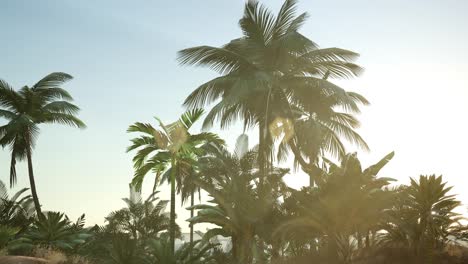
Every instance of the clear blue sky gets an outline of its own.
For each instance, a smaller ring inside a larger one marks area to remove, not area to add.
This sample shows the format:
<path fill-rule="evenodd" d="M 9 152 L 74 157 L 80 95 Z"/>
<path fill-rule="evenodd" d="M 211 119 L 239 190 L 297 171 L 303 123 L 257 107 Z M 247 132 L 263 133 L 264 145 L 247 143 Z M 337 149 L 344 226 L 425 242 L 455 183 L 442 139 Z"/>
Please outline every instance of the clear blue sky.
<path fill-rule="evenodd" d="M 240 35 L 237 23 L 242 14 L 243 0 L 165 1 L 134 1 L 112 0 L 90 1 L 48 1 L 2 0 L 0 4 L 0 77 L 19 89 L 23 85 L 31 85 L 50 72 L 63 70 L 76 78 L 66 86 L 82 109 L 80 116 L 88 125 L 86 131 L 57 126 L 43 127 L 33 158 L 41 202 L 46 210 L 62 210 L 74 218 L 83 212 L 87 214 L 89 223 L 102 223 L 104 215 L 124 205 L 119 199 L 127 195 L 127 185 L 132 175 L 131 154 L 124 153 L 129 137 L 125 132 L 128 125 L 136 121 L 149 121 L 156 115 L 167 121 L 175 120 L 182 111 L 181 102 L 199 84 L 215 76 L 210 70 L 179 67 L 175 61 L 176 53 L 180 49 L 201 44 L 220 45 Z M 300 11 L 307 11 L 311 17 L 301 32 L 324 47 L 338 46 L 361 53 L 360 62 L 367 70 L 364 76 L 357 80 L 338 83 L 345 88 L 358 91 L 371 99 L 372 106 L 365 108 L 361 118 L 363 125 L 361 132 L 372 148 L 372 152 L 359 155 L 366 165 L 394 149 L 397 155 L 385 171 L 385 175 L 406 181 L 407 177 L 427 173 L 443 174 L 464 202 L 468 202 L 468 194 L 462 192 L 468 184 L 466 169 L 467 130 L 465 122 L 468 111 L 468 30 L 468 1 L 450 0 L 439 1 L 407 0 L 380 1 L 370 0 L 347 1 L 301 0 Z M 0 179 L 8 181 L 8 152 L 3 150 L 0 154 Z M 19 187 L 28 186 L 26 166 L 22 163 L 19 168 Z M 241 130 L 235 129 L 220 134 L 231 142 Z M 277 0 L 262 1 L 276 11 L 283 1 Z M 292 175 L 287 178 L 293 184 L 299 185 L 305 181 L 303 177 Z"/>

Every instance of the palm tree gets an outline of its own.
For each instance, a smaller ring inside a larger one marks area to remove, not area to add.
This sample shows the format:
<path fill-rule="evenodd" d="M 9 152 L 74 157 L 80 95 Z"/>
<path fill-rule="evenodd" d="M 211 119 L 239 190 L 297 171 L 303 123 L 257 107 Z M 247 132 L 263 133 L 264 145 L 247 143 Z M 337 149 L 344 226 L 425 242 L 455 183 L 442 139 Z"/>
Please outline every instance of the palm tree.
<path fill-rule="evenodd" d="M 227 127 L 236 120 L 241 119 L 245 128 L 258 126 L 259 134 L 259 168 L 262 175 L 273 160 L 273 141 L 269 127 L 279 119 L 293 121 L 297 116 L 294 112 L 295 107 L 307 111 L 322 98 L 335 103 L 326 107 L 340 107 L 354 112 L 358 111 L 358 103 L 368 103 L 363 97 L 355 93 L 350 93 L 328 81 L 327 78 L 348 78 L 358 75 L 362 68 L 352 62 L 359 55 L 353 52 L 337 48 L 319 49 L 315 43 L 297 32 L 307 19 L 307 13 L 296 16 L 296 0 L 286 0 L 276 17 L 267 9 L 256 1 L 249 0 L 245 5 L 244 14 L 239 23 L 244 36 L 233 40 L 221 47 L 201 46 L 185 49 L 179 52 L 178 59 L 182 65 L 206 66 L 218 72 L 221 76 L 202 84 L 187 97 L 184 104 L 190 108 L 202 107 L 213 102 L 218 102 L 207 115 L 203 126 L 209 127 L 218 119 L 222 128 Z M 343 132 L 333 130 L 341 136 Z M 353 134 L 348 134 L 355 139 Z"/>
<path fill-rule="evenodd" d="M 141 245 L 137 239 L 131 238 L 129 234 L 116 233 L 118 234 L 112 234 L 109 242 L 106 241 L 109 246 L 111 247 L 107 248 L 107 254 L 105 254 L 105 258 L 100 259 L 101 263 L 124 264 L 144 264 L 148 263 L 146 257 L 144 249 L 144 245 Z"/>
<path fill-rule="evenodd" d="M 176 179 L 177 184 L 176 191 L 181 197 L 181 205 L 185 204 L 190 197 L 190 205 L 191 207 L 195 205 L 195 193 L 197 193 L 198 191 L 199 201 L 201 201 L 201 192 L 200 187 L 197 186 L 194 181 L 195 178 L 199 177 L 198 164 L 196 156 L 189 156 L 184 159 L 183 165 L 185 163 L 182 176 L 179 172 Z M 194 225 L 190 224 L 189 226 L 190 230 L 190 243 L 194 243 Z M 170 182 L 171 169 L 168 169 L 161 179 Z M 190 214 L 192 218 L 194 215 L 194 209 L 190 209 Z"/>
<path fill-rule="evenodd" d="M 200 173 L 201 177 L 194 179 L 195 183 L 208 193 L 213 198 L 210 204 L 196 205 L 190 208 L 198 211 L 196 216 L 187 220 L 193 224 L 200 223 L 211 223 L 219 227 L 211 229 L 204 235 L 204 240 L 219 235 L 232 238 L 232 256 L 240 263 L 250 263 L 252 259 L 251 251 L 257 249 L 256 243 L 262 223 L 269 217 L 278 203 L 277 190 L 287 188 L 281 179 L 289 171 L 285 169 L 271 168 L 269 178 L 263 183 L 267 188 L 259 188 L 260 179 L 257 163 L 258 154 L 256 149 L 249 150 L 245 147 L 237 145 L 235 153 L 229 153 L 225 148 L 214 148 L 203 157 L 199 159 Z M 243 143 L 242 137 L 238 142 Z M 268 192 L 261 192 L 268 189 Z"/>
<path fill-rule="evenodd" d="M 141 196 L 141 193 L 136 191 L 133 186 L 130 186 L 130 194 L 129 198 L 123 198 L 123 200 L 127 205 L 127 207 L 110 213 L 106 218 L 108 224 L 108 228 L 114 232 L 118 233 L 123 232 L 128 232 L 133 239 L 138 239 L 155 238 L 161 232 L 169 229 L 169 225 L 170 219 L 168 214 L 164 212 L 168 202 L 164 200 L 159 200 L 157 196 L 158 192 L 152 193 L 147 199 L 143 200 Z"/>
<path fill-rule="evenodd" d="M 23 195 L 29 189 L 25 188 L 21 189 L 10 197 L 8 193 L 7 186 L 0 180 L 0 250 L 7 246 L 15 237 L 24 232 L 34 219 L 34 207 L 33 207 L 31 195 Z"/>
<path fill-rule="evenodd" d="M 45 212 L 41 218 L 36 219 L 31 228 L 26 231 L 24 235 L 20 237 L 16 243 L 15 247 L 20 248 L 31 248 L 35 245 L 39 245 L 56 248 L 62 250 L 73 250 L 80 245 L 84 244 L 92 235 L 88 229 L 84 228 L 85 222 L 85 216 L 84 214 L 79 217 L 75 223 L 71 222 L 67 216 L 63 213 L 57 212 Z"/>
<path fill-rule="evenodd" d="M 460 225 L 460 216 L 453 210 L 462 204 L 452 195 L 448 194 L 453 187 L 447 187 L 441 176 L 430 175 L 426 176 L 421 175 L 418 180 L 411 178 L 411 182 L 409 186 L 405 186 L 399 189 L 399 197 L 395 200 L 394 207 L 388 212 L 385 227 L 386 232 L 385 240 L 388 244 L 412 250 L 415 256 L 428 257 L 432 251 L 442 249 L 448 241 L 450 235 L 454 235 Z"/>
<path fill-rule="evenodd" d="M 366 233 L 366 245 L 369 244 L 368 232 L 377 231 L 384 210 L 391 207 L 390 193 L 384 189 L 394 179 L 377 177 L 378 172 L 391 160 L 394 154 L 391 152 L 375 164 L 363 170 L 360 163 L 355 154 L 347 154 L 339 166 L 329 162 L 327 173 L 323 175 L 317 186 L 305 188 L 300 191 L 293 191 L 292 195 L 285 200 L 285 207 L 290 211 L 290 219 L 282 224 L 274 233 L 284 235 L 313 235 L 309 238 L 314 244 L 317 239 L 321 241 L 326 253 L 328 261 L 336 261 L 339 257 L 343 261 L 350 261 L 354 247 L 351 242 L 356 239 L 360 248 L 361 235 Z M 319 246 L 310 247 L 311 249 Z"/>
<path fill-rule="evenodd" d="M 138 122 L 130 126 L 127 131 L 131 133 L 140 133 L 142 135 L 132 140 L 132 144 L 126 151 L 138 150 L 133 159 L 134 163 L 135 173 L 132 184 L 140 191 L 145 175 L 150 171 L 156 172 L 156 182 L 162 174 L 170 170 L 171 201 L 170 221 L 170 239 L 172 247 L 172 252 L 174 252 L 175 232 L 175 208 L 176 180 L 177 176 L 182 177 L 187 175 L 190 170 L 192 170 L 193 162 L 202 152 L 202 146 L 208 143 L 212 143 L 223 146 L 224 142 L 218 136 L 212 133 L 204 132 L 197 134 L 191 134 L 188 132 L 194 123 L 203 115 L 203 109 L 194 109 L 183 114 L 178 121 L 165 126 L 157 117 L 161 129 L 156 129 L 152 125 Z"/>
<path fill-rule="evenodd" d="M 85 128 L 85 124 L 75 116 L 81 110 L 75 105 L 69 102 L 73 100 L 69 93 L 60 86 L 73 78 L 65 73 L 56 72 L 48 75 L 31 87 L 26 86 L 22 87 L 19 91 L 15 91 L 9 84 L 0 79 L 0 116 L 7 120 L 7 124 L 0 127 L 0 145 L 3 147 L 10 147 L 11 153 L 10 176 L 10 185 L 14 186 L 16 182 L 16 161 L 27 159 L 30 185 L 35 208 L 39 216 L 41 216 L 41 210 L 34 177 L 32 161 L 32 153 L 39 131 L 39 124 L 56 123 L 74 126 L 80 128 Z"/>
<path fill-rule="evenodd" d="M 335 109 L 339 103 L 335 97 L 329 97 L 320 93 L 314 94 L 310 91 L 309 94 L 303 96 L 307 98 L 313 97 L 317 98 L 315 103 L 311 105 L 304 103 L 302 107 L 295 107 L 293 121 L 285 120 L 280 120 L 271 127 L 273 136 L 282 139 L 279 146 L 278 153 L 278 160 L 285 160 L 290 150 L 294 155 L 296 168 L 299 164 L 303 171 L 309 175 L 310 179 L 310 186 L 319 181 L 325 164 L 326 157 L 331 157 L 341 160 L 345 158 L 346 152 L 342 139 L 343 138 L 361 148 L 365 150 L 369 150 L 368 145 L 355 130 L 360 126 L 360 122 L 356 119 L 354 115 L 346 112 L 340 112 Z M 351 109 L 351 113 L 358 113 L 359 108 Z M 363 104 L 369 103 L 364 98 L 360 99 Z"/>
<path fill-rule="evenodd" d="M 24 231 L 34 219 L 34 208 L 32 199 L 30 195 L 25 195 L 23 194 L 29 190 L 27 188 L 23 188 L 11 196 L 8 193 L 6 185 L 0 180 L 0 226 L 8 226 L 12 227 L 17 228 L 19 232 Z"/>
<path fill-rule="evenodd" d="M 210 252 L 216 248 L 217 244 L 212 244 L 204 240 L 198 240 L 191 243 L 184 243 L 174 252 L 171 251 L 170 241 L 168 241 L 166 237 L 149 241 L 148 246 L 150 254 L 148 262 L 156 264 L 162 263 L 167 264 L 192 264 L 213 263 L 212 260 L 215 256 L 211 256 Z"/>

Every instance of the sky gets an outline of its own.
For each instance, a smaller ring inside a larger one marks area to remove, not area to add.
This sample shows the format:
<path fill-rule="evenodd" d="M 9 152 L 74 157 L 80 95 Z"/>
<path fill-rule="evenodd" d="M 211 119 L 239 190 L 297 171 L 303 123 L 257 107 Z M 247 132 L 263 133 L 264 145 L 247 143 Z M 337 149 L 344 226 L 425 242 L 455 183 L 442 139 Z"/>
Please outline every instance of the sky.
<path fill-rule="evenodd" d="M 174 121 L 184 110 L 181 105 L 186 96 L 200 84 L 217 75 L 208 69 L 179 66 L 176 60 L 177 50 L 199 45 L 219 46 L 241 35 L 237 22 L 242 16 L 244 0 L 166 1 L 147 1 L 103 0 L 99 1 L 47 0 L 0 0 L 0 77 L 16 88 L 33 84 L 49 73 L 59 71 L 73 75 L 75 79 L 65 85 L 82 109 L 79 116 L 89 126 L 84 130 L 56 125 L 41 126 L 41 133 L 33 155 L 33 160 L 38 192 L 44 210 L 64 211 L 73 219 L 86 212 L 88 224 L 102 224 L 107 213 L 125 206 L 120 199 L 128 195 L 128 185 L 133 174 L 131 158 L 133 154 L 124 152 L 131 136 L 126 133 L 127 127 L 136 121 L 153 122 L 156 115 L 166 122 Z M 421 174 L 441 174 L 464 204 L 459 212 L 466 213 L 468 176 L 466 168 L 468 96 L 468 0 L 392 0 L 301 0 L 298 11 L 309 13 L 310 18 L 300 31 L 322 47 L 341 47 L 362 54 L 358 62 L 367 70 L 358 79 L 335 82 L 346 89 L 359 92 L 368 98 L 372 104 L 362 109 L 360 133 L 371 147 L 371 152 L 357 152 L 365 167 L 395 150 L 395 157 L 380 174 L 406 183 Z M 0 179 L 7 183 L 9 177 L 9 153 L 6 149 L 0 152 Z M 242 131 L 239 125 L 225 131 L 216 130 L 231 146 Z M 25 163 L 18 165 L 18 184 L 12 192 L 29 185 Z M 292 187 L 299 187 L 307 183 L 307 178 L 301 173 L 292 173 L 285 178 Z M 264 4 L 276 12 L 283 2 L 279 0 L 263 0 Z M 184 228 L 188 213 L 182 208 L 178 208 L 179 222 Z M 162 186 L 161 197 L 169 200 L 167 188 Z M 144 187 L 147 194 L 153 182 L 149 178 Z"/>

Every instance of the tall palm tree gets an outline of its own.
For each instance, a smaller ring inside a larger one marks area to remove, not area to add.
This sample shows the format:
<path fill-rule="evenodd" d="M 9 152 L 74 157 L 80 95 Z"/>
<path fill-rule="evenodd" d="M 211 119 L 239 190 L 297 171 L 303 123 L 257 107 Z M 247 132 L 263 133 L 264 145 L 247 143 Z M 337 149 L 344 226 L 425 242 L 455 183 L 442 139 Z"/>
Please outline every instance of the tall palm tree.
<path fill-rule="evenodd" d="M 273 160 L 273 141 L 269 128 L 278 118 L 291 121 L 295 118 L 294 107 L 306 110 L 323 98 L 336 102 L 331 106 L 353 111 L 358 111 L 358 104 L 367 102 L 363 97 L 355 93 L 350 93 L 328 81 L 327 78 L 349 78 L 359 74 L 362 68 L 352 62 L 359 55 L 347 50 L 336 48 L 320 49 L 315 43 L 299 33 L 299 29 L 305 22 L 308 16 L 306 12 L 296 17 L 297 0 L 286 0 L 276 16 L 256 1 L 248 0 L 245 5 L 244 14 L 239 24 L 244 35 L 220 47 L 201 46 L 180 50 L 178 57 L 182 65 L 206 66 L 218 72 L 221 76 L 202 84 L 187 97 L 184 104 L 190 108 L 202 107 L 213 102 L 218 102 L 207 115 L 203 126 L 209 127 L 218 119 L 222 128 L 227 127 L 240 118 L 246 128 L 258 126 L 259 134 L 259 162 L 262 175 Z M 334 130 L 340 135 L 340 130 Z M 317 97 L 317 93 L 324 96 Z"/>
<path fill-rule="evenodd" d="M 183 173 L 178 173 L 176 179 L 176 193 L 180 195 L 182 205 L 186 203 L 189 198 L 190 200 L 190 205 L 191 207 L 195 205 L 195 194 L 198 193 L 199 201 L 201 201 L 201 191 L 200 187 L 196 185 L 194 181 L 199 175 L 199 171 L 198 167 L 197 156 L 191 155 L 184 158 L 183 162 L 184 166 Z M 189 242 L 192 243 L 194 242 L 194 225 L 189 224 L 190 231 L 189 232 L 190 235 Z M 170 176 L 173 170 L 168 169 L 161 180 L 170 182 Z M 192 218 L 194 215 L 194 209 L 190 209 L 190 214 Z"/>
<path fill-rule="evenodd" d="M 71 95 L 64 89 L 60 86 L 73 78 L 68 74 L 59 72 L 55 72 L 48 75 L 31 87 L 25 86 L 16 92 L 7 82 L 0 80 L 0 116 L 7 120 L 7 124 L 0 127 L 0 145 L 3 147 L 10 147 L 11 153 L 10 176 L 10 185 L 14 186 L 17 180 L 16 169 L 16 162 L 27 158 L 29 178 L 32 196 L 37 213 L 41 217 L 41 209 L 37 193 L 33 169 L 32 158 L 32 151 L 35 145 L 38 134 L 40 124 L 58 123 L 85 129 L 85 124 L 75 116 L 80 111 L 79 107 L 71 103 L 73 99 Z"/>
<path fill-rule="evenodd" d="M 204 132 L 197 134 L 190 134 L 189 130 L 196 121 L 203 115 L 203 109 L 194 109 L 183 114 L 178 121 L 165 126 L 158 118 L 156 118 L 161 129 L 154 128 L 151 124 L 138 122 L 130 126 L 127 131 L 130 133 L 140 133 L 140 136 L 132 140 L 132 144 L 126 151 L 138 150 L 133 159 L 134 162 L 135 174 L 131 183 L 140 191 L 144 178 L 148 172 L 152 171 L 156 174 L 157 182 L 159 177 L 170 169 L 170 175 L 169 179 L 171 188 L 170 233 L 170 241 L 172 248 L 172 252 L 174 252 L 176 218 L 175 211 L 176 178 L 186 176 L 192 168 L 196 156 L 201 154 L 203 145 L 211 142 L 222 146 L 225 142 L 213 133 Z"/>

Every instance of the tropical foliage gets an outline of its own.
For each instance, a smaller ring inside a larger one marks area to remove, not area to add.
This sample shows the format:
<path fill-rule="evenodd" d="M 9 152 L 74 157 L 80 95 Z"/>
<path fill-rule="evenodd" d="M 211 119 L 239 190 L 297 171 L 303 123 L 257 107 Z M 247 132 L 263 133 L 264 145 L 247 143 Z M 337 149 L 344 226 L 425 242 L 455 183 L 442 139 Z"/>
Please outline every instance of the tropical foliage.
<path fill-rule="evenodd" d="M 398 198 L 391 209 L 386 213 L 387 217 L 386 221 L 384 225 L 386 232 L 383 242 L 387 245 L 394 247 L 402 248 L 411 252 L 416 256 L 421 257 L 428 257 L 435 252 L 440 252 L 450 242 L 454 240 L 461 231 L 466 230 L 461 224 L 462 217 L 453 210 L 461 205 L 454 195 L 448 194 L 452 187 L 447 187 L 441 176 L 425 176 L 421 175 L 418 180 L 412 179 L 410 185 L 402 187 L 397 193 Z"/>
<path fill-rule="evenodd" d="M 59 212 L 46 212 L 43 217 L 37 219 L 20 239 L 24 246 L 30 246 L 34 245 L 51 246 L 51 247 L 67 251 L 75 250 L 79 245 L 84 244 L 91 235 L 88 229 L 84 228 L 85 222 L 85 214 L 79 217 L 75 223 L 71 222 L 67 216 Z"/>
<path fill-rule="evenodd" d="M 17 160 L 27 160 L 30 185 L 35 208 L 37 213 L 41 214 L 41 208 L 36 189 L 32 163 L 32 151 L 39 133 L 39 124 L 55 123 L 73 126 L 80 128 L 84 128 L 85 124 L 75 116 L 80 111 L 79 107 L 71 103 L 73 98 L 66 90 L 61 87 L 62 84 L 72 79 L 71 75 L 64 73 L 56 72 L 48 75 L 31 87 L 26 86 L 22 87 L 19 91 L 15 91 L 7 82 L 0 80 L 0 117 L 7 119 L 7 124 L 0 127 L 0 145 L 3 147 L 9 147 L 11 152 L 10 177 L 10 185 L 14 186 L 17 180 L 16 167 Z"/>
<path fill-rule="evenodd" d="M 175 209 L 176 182 L 178 177 L 181 184 L 186 175 L 187 177 L 193 169 L 192 167 L 198 156 L 202 154 L 202 146 L 211 143 L 219 146 L 225 143 L 214 133 L 204 132 L 197 134 L 190 134 L 189 130 L 196 121 L 203 115 L 203 109 L 196 109 L 185 113 L 175 122 L 165 126 L 158 118 L 156 118 L 161 128 L 160 130 L 154 128 L 151 124 L 137 123 L 129 127 L 128 132 L 136 132 L 143 135 L 132 140 L 132 144 L 126 151 L 138 150 L 134 158 L 135 175 L 131 183 L 140 191 L 143 179 L 148 172 L 152 171 L 156 173 L 156 180 L 155 185 L 158 183 L 159 177 L 165 173 L 169 174 L 167 178 L 171 187 L 171 193 L 170 228 L 169 232 L 173 253 L 175 249 L 176 224 L 175 221 L 176 216 Z"/>
<path fill-rule="evenodd" d="M 28 190 L 27 188 L 23 188 L 10 197 L 6 185 L 0 180 L 0 226 L 6 226 L 22 230 L 26 229 L 29 224 L 34 220 L 34 209 L 32 200 L 31 196 L 26 194 Z"/>
<path fill-rule="evenodd" d="M 278 203 L 277 199 L 280 195 L 280 191 L 286 188 L 281 179 L 288 171 L 284 169 L 274 169 L 270 171 L 267 183 L 263 183 L 263 187 L 269 184 L 268 188 L 259 188 L 259 170 L 256 164 L 258 153 L 255 149 L 245 152 L 248 147 L 240 145 L 246 142 L 238 139 L 237 151 L 233 154 L 223 149 L 213 149 L 210 154 L 199 160 L 203 165 L 200 169 L 201 177 L 195 182 L 213 198 L 210 202 L 215 205 L 202 204 L 191 207 L 198 210 L 198 215 L 187 220 L 193 224 L 198 223 L 210 223 L 219 226 L 208 231 L 205 235 L 205 239 L 209 239 L 214 236 L 219 235 L 230 237 L 232 241 L 232 251 L 234 258 L 241 262 L 250 262 L 252 255 L 248 252 L 257 251 L 256 240 L 257 231 L 275 209 Z"/>
<path fill-rule="evenodd" d="M 143 201 L 140 192 L 135 191 L 134 187 L 130 187 L 130 197 L 122 199 L 127 205 L 127 207 L 110 213 L 106 218 L 110 232 L 117 233 L 129 233 L 133 239 L 147 239 L 153 237 L 157 237 L 160 233 L 169 229 L 169 224 L 170 220 L 168 214 L 164 212 L 167 205 L 167 201 L 161 200 L 156 196 L 158 192 L 151 194 L 148 198 Z"/>
<path fill-rule="evenodd" d="M 206 241 L 198 240 L 191 243 L 185 243 L 180 246 L 173 254 L 171 251 L 171 245 L 167 239 L 159 239 L 157 240 L 153 240 L 149 242 L 149 249 L 150 253 L 149 262 L 152 263 L 182 264 L 193 264 L 212 263 L 213 256 L 211 256 L 210 251 L 216 248 L 217 244 L 212 244 Z"/>
<path fill-rule="evenodd" d="M 252 264 L 325 263 L 329 264 L 400 263 L 468 263 L 468 229 L 459 210 L 461 203 L 443 177 L 434 175 L 411 178 L 408 185 L 398 185 L 395 178 L 402 175 L 385 175 L 384 169 L 394 156 L 393 151 L 371 166 L 364 166 L 353 151 L 366 151 L 370 148 L 358 132 L 360 123 L 357 117 L 361 107 L 370 103 L 364 96 L 336 85 L 333 81 L 357 77 L 363 71 L 356 61 L 359 55 L 355 52 L 339 48 L 321 48 L 299 31 L 308 18 L 307 13 L 297 14 L 297 0 L 285 0 L 276 15 L 256 1 L 247 0 L 239 24 L 242 35 L 219 47 L 204 45 L 181 50 L 178 54 L 179 64 L 206 67 L 218 72 L 218 76 L 198 86 L 185 100 L 186 111 L 175 122 L 165 123 L 156 117 L 156 124 L 137 122 L 129 126 L 127 132 L 134 136 L 126 152 L 133 152 L 133 176 L 131 180 L 129 197 L 123 199 L 125 207 L 109 212 L 102 226 L 85 227 L 84 213 L 75 223 L 63 212 L 42 211 L 36 188 L 32 154 L 41 125 L 55 123 L 84 128 L 84 123 L 76 117 L 80 109 L 72 103 L 72 96 L 61 86 L 73 77 L 65 73 L 51 73 L 32 86 L 15 90 L 6 82 L 0 79 L 0 116 L 7 122 L 0 126 L 0 146 L 8 149 L 11 156 L 9 171 L 10 188 L 17 183 L 16 162 L 27 160 L 30 189 L 24 188 L 10 196 L 4 183 L 0 181 L 0 254 L 37 255 L 38 247 L 65 256 L 54 263 L 173 264 Z M 239 122 L 244 132 L 238 139 L 232 151 L 218 135 L 206 130 L 218 123 L 223 130 Z M 182 206 L 189 201 L 190 218 L 184 219 L 190 230 L 189 242 L 184 236 L 185 226 L 176 224 L 176 201 L 179 197 Z M 285 175 L 306 173 L 310 179 L 309 185 L 295 190 L 284 181 Z M 143 187 L 149 174 L 154 178 L 152 191 L 144 200 Z M 258 145 L 249 146 L 249 128 L 258 132 Z M 164 182 L 170 185 L 170 195 L 159 189 Z M 202 132 L 194 132 L 195 126 L 203 117 Z M 210 109 L 205 117 L 203 107 Z"/>
<path fill-rule="evenodd" d="M 320 49 L 317 44 L 298 32 L 308 17 L 307 12 L 296 16 L 296 0 L 286 0 L 276 16 L 256 1 L 247 1 L 243 16 L 238 23 L 244 35 L 220 47 L 202 46 L 185 49 L 179 52 L 179 60 L 182 65 L 192 65 L 208 67 L 218 72 L 221 76 L 202 84 L 186 98 L 185 105 L 190 108 L 203 107 L 208 104 L 217 102 L 211 109 L 204 122 L 204 127 L 209 127 L 217 120 L 224 129 L 240 118 L 245 128 L 258 126 L 259 138 L 259 165 L 262 172 L 274 161 L 274 142 L 281 133 L 283 143 L 278 154 L 281 161 L 284 157 L 284 152 L 292 148 L 298 161 L 307 173 L 314 177 L 317 156 L 324 153 L 330 153 L 338 157 L 345 154 L 342 138 L 367 149 L 366 142 L 353 130 L 360 124 L 351 114 L 359 112 L 359 105 L 369 103 L 364 97 L 356 93 L 347 91 L 327 80 L 331 78 L 351 78 L 358 75 L 363 69 L 353 62 L 359 55 L 351 51 L 337 48 Z M 336 112 L 337 107 L 346 112 Z"/>

